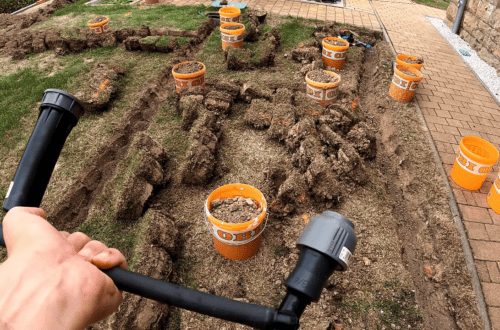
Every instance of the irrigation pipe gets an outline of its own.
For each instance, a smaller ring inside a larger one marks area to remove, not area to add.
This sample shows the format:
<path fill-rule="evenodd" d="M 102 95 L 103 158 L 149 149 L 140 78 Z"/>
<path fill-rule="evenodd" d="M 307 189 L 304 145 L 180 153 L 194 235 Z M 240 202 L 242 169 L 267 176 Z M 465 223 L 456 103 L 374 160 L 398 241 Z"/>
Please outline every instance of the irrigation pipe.
<path fill-rule="evenodd" d="M 426 129 L 425 132 L 431 148 L 436 166 L 448 192 L 448 202 L 451 214 L 454 221 L 460 234 L 462 246 L 464 253 L 467 268 L 471 276 L 472 287 L 475 293 L 475 295 L 478 311 L 484 323 L 484 330 L 491 330 L 491 326 L 483 293 L 469 242 L 459 210 L 457 203 L 453 194 L 444 168 L 442 162 L 427 125 L 424 117 L 416 99 L 414 103 L 416 106 L 419 119 Z M 384 25 L 378 14 L 372 2 L 374 0 L 370 0 L 370 3 L 381 27 L 386 41 L 390 44 L 392 51 L 395 56 L 397 55 L 394 45 L 388 35 Z"/>
<path fill-rule="evenodd" d="M 34 3 L 30 5 L 16 11 L 12 13 L 11 14 L 11 15 L 15 15 L 20 13 L 37 5 L 38 4 Z M 51 0 L 47 0 L 44 2 L 48 2 Z"/>

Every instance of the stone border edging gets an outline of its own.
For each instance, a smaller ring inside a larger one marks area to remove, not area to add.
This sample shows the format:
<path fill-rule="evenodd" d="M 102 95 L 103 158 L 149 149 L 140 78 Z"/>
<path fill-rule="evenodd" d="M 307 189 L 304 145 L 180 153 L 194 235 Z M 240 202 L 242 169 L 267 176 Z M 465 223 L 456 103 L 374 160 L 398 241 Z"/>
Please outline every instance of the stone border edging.
<path fill-rule="evenodd" d="M 417 112 L 421 122 L 424 126 L 426 128 L 425 133 L 428 139 L 438 171 L 443 180 L 448 192 L 448 202 L 452 217 L 460 234 L 467 268 L 472 277 L 471 280 L 479 313 L 484 323 L 484 330 L 491 330 L 491 325 L 483 293 L 475 265 L 474 259 L 467 235 L 465 231 L 463 223 L 458 206 L 450 186 L 447 175 L 438 152 L 435 145 L 424 117 L 416 99 L 414 99 L 414 103 L 417 109 Z M 386 40 L 390 45 L 394 55 L 397 55 L 395 48 L 380 18 L 376 9 L 371 0 L 369 0 Z M 483 85 L 485 84 L 479 79 Z M 477 76 L 475 72 L 471 70 Z"/>

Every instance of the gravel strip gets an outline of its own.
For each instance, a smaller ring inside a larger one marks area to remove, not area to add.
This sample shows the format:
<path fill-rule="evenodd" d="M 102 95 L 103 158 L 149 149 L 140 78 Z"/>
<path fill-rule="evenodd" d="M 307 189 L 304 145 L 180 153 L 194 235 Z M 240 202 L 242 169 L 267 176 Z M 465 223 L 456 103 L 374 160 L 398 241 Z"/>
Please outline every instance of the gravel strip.
<path fill-rule="evenodd" d="M 460 36 L 452 33 L 451 29 L 439 18 L 426 17 L 429 22 L 436 28 L 443 37 L 454 49 L 469 67 L 479 78 L 491 93 L 498 103 L 500 103 L 500 78 L 497 74 L 496 70 L 481 59 L 475 50 L 471 48 L 469 44 L 460 38 Z M 468 51 L 471 56 L 464 56 L 458 51 L 461 49 Z"/>

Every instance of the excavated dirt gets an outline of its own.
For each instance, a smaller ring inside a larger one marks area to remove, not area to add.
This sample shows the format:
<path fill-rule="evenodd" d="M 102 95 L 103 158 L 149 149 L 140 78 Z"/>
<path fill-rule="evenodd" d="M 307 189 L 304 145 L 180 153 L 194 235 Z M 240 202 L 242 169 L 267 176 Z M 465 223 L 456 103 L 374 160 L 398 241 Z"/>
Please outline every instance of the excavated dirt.
<path fill-rule="evenodd" d="M 100 16 L 91 20 L 90 21 L 89 23 L 92 24 L 100 23 L 106 20 L 106 17 L 102 16 Z"/>
<path fill-rule="evenodd" d="M 76 29 L 76 33 L 80 36 L 69 38 L 62 38 L 59 33 L 52 30 L 43 30 L 37 31 L 16 29 L 6 32 L 0 31 L 0 50 L 4 56 L 9 56 L 14 60 L 24 59 L 27 54 L 34 53 L 39 53 L 49 50 L 55 50 L 56 55 L 60 56 L 65 55 L 71 52 L 80 52 L 86 49 L 94 49 L 104 47 L 112 47 L 122 44 L 127 50 L 132 51 L 140 50 L 150 52 L 158 51 L 164 53 L 172 52 L 179 48 L 176 36 L 189 37 L 190 41 L 184 45 L 180 56 L 186 56 L 191 52 L 193 47 L 195 47 L 204 41 L 214 28 L 214 23 L 210 20 L 198 27 L 197 31 L 182 31 L 175 29 L 151 29 L 145 25 L 137 29 L 126 28 L 117 30 L 111 30 L 102 35 L 93 33 L 86 29 Z M 163 37 L 166 36 L 170 37 L 168 43 L 156 46 L 158 39 L 152 42 L 146 38 L 151 37 Z"/>
<path fill-rule="evenodd" d="M 301 319 L 301 329 L 480 329 L 482 325 L 475 303 L 458 233 L 448 208 L 446 191 L 437 172 L 423 128 L 411 104 L 398 103 L 388 96 L 393 56 L 378 32 L 354 30 L 373 46 L 368 54 L 362 47 L 349 49 L 344 69 L 336 71 L 341 77 L 337 102 L 324 108 L 307 96 L 304 85 L 263 84 L 247 81 L 229 81 L 222 75 L 206 82 L 207 89 L 194 89 L 177 95 L 169 66 L 145 85 L 133 107 L 126 114 L 107 142 L 80 174 L 64 199 L 49 214 L 49 221 L 59 230 L 71 231 L 86 220 L 89 209 L 115 174 L 118 163 L 127 156 L 134 137 L 152 125 L 155 114 L 166 101 L 183 116 L 178 128 L 188 147 L 183 160 L 165 163 L 169 150 L 145 135 L 140 136 L 138 144 L 147 150 L 140 167 L 126 184 L 116 209 L 121 220 L 134 221 L 142 214 L 151 218 L 136 270 L 143 274 L 228 298 L 277 308 L 286 293 L 284 282 L 296 265 L 300 252 L 295 243 L 311 218 L 329 209 L 342 214 L 354 223 L 358 244 L 348 271 L 334 274 L 326 283 L 319 301 L 307 307 Z M 238 262 L 223 258 L 215 250 L 203 216 L 204 203 L 211 192 L 222 185 L 237 182 L 249 184 L 262 191 L 268 203 L 269 215 L 259 251 L 254 258 Z M 248 327 L 182 310 L 125 293 L 125 299 L 116 315 L 94 329 L 249 329 Z M 314 33 L 314 40 L 295 49 L 308 49 L 304 56 L 291 56 L 296 62 L 286 60 L 280 49 L 280 31 L 272 31 L 259 43 L 264 55 L 252 61 L 232 60 L 236 54 L 231 46 L 225 54 L 229 70 L 243 70 L 274 65 L 273 72 L 261 71 L 260 75 L 279 74 L 284 60 L 301 78 L 314 69 L 324 69 L 321 59 L 321 39 L 335 34 L 343 27 L 322 25 Z M 214 27 L 210 21 L 200 27 L 190 43 L 177 52 L 171 64 L 195 60 L 194 56 Z M 148 27 L 135 31 L 129 28 L 112 34 L 116 41 L 140 48 L 140 40 L 152 34 Z M 48 48 L 70 49 L 70 43 L 48 30 L 43 40 Z M 102 39 L 86 39 L 87 47 L 98 47 Z M 9 49 L 29 49 L 9 39 Z"/>
<path fill-rule="evenodd" d="M 402 73 L 413 77 L 417 77 L 417 75 L 409 71 L 405 70 L 400 70 L 401 73 L 402 71 Z"/>
<path fill-rule="evenodd" d="M 262 211 L 259 207 L 258 203 L 254 200 L 250 198 L 238 197 L 231 198 L 217 199 L 211 202 L 211 206 L 210 211 L 213 217 L 223 222 L 230 223 L 241 223 L 249 221 L 256 218 Z"/>
<path fill-rule="evenodd" d="M 345 46 L 346 44 L 338 40 L 328 39 L 324 41 L 326 42 L 325 43 L 335 46 Z"/>
<path fill-rule="evenodd" d="M 117 66 L 109 67 L 103 63 L 98 63 L 95 68 L 91 71 L 89 85 L 82 91 L 75 93 L 74 97 L 78 98 L 81 103 L 84 107 L 87 114 L 97 113 L 101 113 L 106 110 L 107 110 L 110 104 L 118 95 L 117 85 L 120 79 L 122 79 L 124 75 L 124 70 Z"/>
<path fill-rule="evenodd" d="M 189 62 L 189 63 L 179 66 L 173 71 L 180 74 L 186 74 L 198 72 L 202 70 L 203 68 L 204 67 L 200 64 L 196 62 Z"/>
<path fill-rule="evenodd" d="M 423 59 L 418 58 L 416 59 L 415 59 L 408 58 L 403 61 L 404 62 L 411 64 L 422 64 L 424 63 Z"/>
<path fill-rule="evenodd" d="M 308 77 L 310 79 L 313 81 L 321 83 L 333 83 L 338 81 L 338 78 L 329 74 L 328 74 L 321 70 L 315 70 L 310 73 Z"/>

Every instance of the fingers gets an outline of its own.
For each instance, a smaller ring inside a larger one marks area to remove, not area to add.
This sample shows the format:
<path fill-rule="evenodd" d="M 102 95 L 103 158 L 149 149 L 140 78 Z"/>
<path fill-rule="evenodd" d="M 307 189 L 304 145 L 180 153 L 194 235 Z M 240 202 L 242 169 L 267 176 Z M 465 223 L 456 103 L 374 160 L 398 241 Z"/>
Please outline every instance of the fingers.
<path fill-rule="evenodd" d="M 126 260 L 122 253 L 116 249 L 111 248 L 106 251 L 100 253 L 92 258 L 91 258 L 90 262 L 100 269 L 107 269 L 115 267 L 119 267 L 126 270 L 128 267 Z"/>
<path fill-rule="evenodd" d="M 3 223 L 4 237 L 9 255 L 11 255 L 17 251 L 29 251 L 34 248 L 43 249 L 48 251 L 53 250 L 60 250 L 62 246 L 66 245 L 65 239 L 61 235 L 54 227 L 45 220 L 46 215 L 42 209 L 25 207 L 15 207 L 10 210 L 3 219 Z"/>
<path fill-rule="evenodd" d="M 97 256 L 99 254 L 108 250 L 107 246 L 104 243 L 94 240 L 85 244 L 85 246 L 77 253 L 86 260 L 90 262 L 91 261 L 93 257 Z"/>
<path fill-rule="evenodd" d="M 65 231 L 61 231 L 59 232 L 63 238 L 67 239 L 70 235 L 68 232 Z"/>
<path fill-rule="evenodd" d="M 69 244 L 72 245 L 77 253 L 80 252 L 87 243 L 91 242 L 91 240 L 88 236 L 83 233 L 79 232 L 75 232 L 67 237 L 66 239 Z"/>

